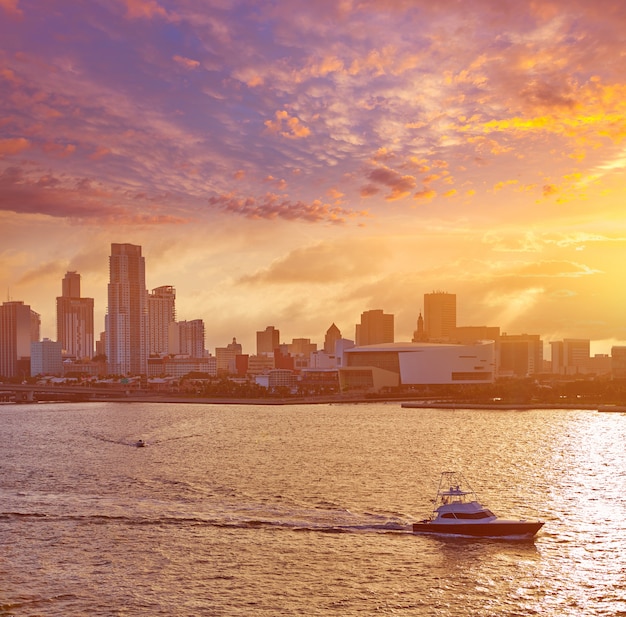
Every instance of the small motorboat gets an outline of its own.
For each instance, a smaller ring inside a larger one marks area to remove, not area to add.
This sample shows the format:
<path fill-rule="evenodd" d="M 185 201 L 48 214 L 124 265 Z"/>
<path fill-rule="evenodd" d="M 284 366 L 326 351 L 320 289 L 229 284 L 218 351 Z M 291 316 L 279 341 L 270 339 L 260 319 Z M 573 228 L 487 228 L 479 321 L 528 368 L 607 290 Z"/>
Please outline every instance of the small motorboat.
<path fill-rule="evenodd" d="M 513 538 L 532 538 L 545 523 L 541 521 L 513 520 L 499 519 L 492 511 L 486 508 L 479 503 L 474 492 L 460 472 L 443 472 L 441 478 L 431 518 L 413 523 L 413 533 L 422 533 L 492 538 L 508 537 Z"/>
<path fill-rule="evenodd" d="M 135 444 L 135 446 L 139 448 L 147 446 L 143 439 L 139 439 Z"/>

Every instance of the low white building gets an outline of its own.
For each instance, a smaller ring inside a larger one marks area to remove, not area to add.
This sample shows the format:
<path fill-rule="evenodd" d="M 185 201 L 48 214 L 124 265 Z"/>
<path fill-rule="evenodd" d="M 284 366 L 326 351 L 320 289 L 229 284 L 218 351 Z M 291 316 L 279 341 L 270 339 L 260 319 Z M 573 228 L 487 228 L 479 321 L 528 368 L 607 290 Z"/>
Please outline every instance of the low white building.
<path fill-rule="evenodd" d="M 495 379 L 495 341 L 478 341 L 472 344 L 430 343 L 423 342 L 407 343 L 389 343 L 358 347 L 346 350 L 344 354 L 346 367 L 374 367 L 399 374 L 400 385 L 425 385 L 480 384 L 493 383 Z"/>

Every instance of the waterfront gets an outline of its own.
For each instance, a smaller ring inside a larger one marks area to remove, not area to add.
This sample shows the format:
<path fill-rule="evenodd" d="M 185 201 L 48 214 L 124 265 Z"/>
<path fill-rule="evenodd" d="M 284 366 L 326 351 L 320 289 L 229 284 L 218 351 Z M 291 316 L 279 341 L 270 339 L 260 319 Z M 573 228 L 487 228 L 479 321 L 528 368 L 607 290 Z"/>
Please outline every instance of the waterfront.
<path fill-rule="evenodd" d="M 626 497 L 626 415 L 569 410 L 462 410 L 404 409 L 397 403 L 280 406 L 114 403 L 1 405 L 0 435 L 3 451 L 0 485 L 0 616 L 42 615 L 417 615 L 626 615 Z M 408 533 L 412 521 L 426 516 L 442 470 L 462 469 L 481 499 L 499 514 L 546 520 L 546 525 L 534 542 L 481 541 L 424 537 Z M 132 447 L 139 437 L 147 441 L 147 448 Z"/>

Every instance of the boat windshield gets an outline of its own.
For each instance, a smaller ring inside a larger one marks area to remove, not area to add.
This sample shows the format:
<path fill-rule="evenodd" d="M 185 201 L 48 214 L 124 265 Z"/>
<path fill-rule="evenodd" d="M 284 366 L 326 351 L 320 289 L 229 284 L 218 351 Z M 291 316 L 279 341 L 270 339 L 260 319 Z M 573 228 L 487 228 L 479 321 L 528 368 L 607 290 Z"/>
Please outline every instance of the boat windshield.
<path fill-rule="evenodd" d="M 457 519 L 474 520 L 494 517 L 495 516 L 490 510 L 486 509 L 478 512 L 448 512 L 441 515 L 441 518 L 450 519 Z"/>

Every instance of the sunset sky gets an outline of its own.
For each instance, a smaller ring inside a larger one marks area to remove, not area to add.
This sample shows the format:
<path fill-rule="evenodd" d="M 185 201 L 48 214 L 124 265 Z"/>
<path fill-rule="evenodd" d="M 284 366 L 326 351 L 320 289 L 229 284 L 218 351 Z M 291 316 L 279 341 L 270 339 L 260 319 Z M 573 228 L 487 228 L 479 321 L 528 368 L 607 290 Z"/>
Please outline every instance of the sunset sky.
<path fill-rule="evenodd" d="M 350 339 L 363 310 L 381 309 L 396 316 L 396 341 L 410 340 L 425 294 L 436 289 L 457 294 L 457 325 L 499 326 L 507 334 L 541 334 L 545 342 L 567 338 L 592 338 L 592 353 L 609 353 L 613 344 L 626 344 L 626 5 L 622 0 L 437 0 L 301 0 L 255 2 L 242 0 L 0 0 L 0 280 L 3 299 L 23 300 L 42 315 L 42 336 L 56 339 L 55 303 L 66 270 L 81 273 L 83 296 L 95 298 L 97 331 L 104 329 L 110 243 L 142 244 L 149 289 L 166 284 L 176 286 L 178 319 L 204 318 L 209 351 L 238 338 L 247 353 L 255 353 L 255 332 L 272 324 L 281 330 L 281 343 L 304 337 L 320 344 L 332 321 Z"/>

